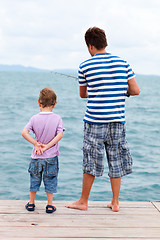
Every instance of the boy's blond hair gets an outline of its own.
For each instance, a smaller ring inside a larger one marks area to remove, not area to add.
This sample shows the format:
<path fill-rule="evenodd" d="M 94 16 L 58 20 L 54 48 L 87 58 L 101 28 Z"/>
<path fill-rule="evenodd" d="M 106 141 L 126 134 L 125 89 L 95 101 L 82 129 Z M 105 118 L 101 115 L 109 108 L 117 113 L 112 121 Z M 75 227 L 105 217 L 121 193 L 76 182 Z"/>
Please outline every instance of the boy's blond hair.
<path fill-rule="evenodd" d="M 57 97 L 53 89 L 51 88 L 45 88 L 41 90 L 40 93 L 39 98 L 38 100 L 40 104 L 41 104 L 43 108 L 45 107 L 49 107 L 56 104 L 57 100 Z"/>

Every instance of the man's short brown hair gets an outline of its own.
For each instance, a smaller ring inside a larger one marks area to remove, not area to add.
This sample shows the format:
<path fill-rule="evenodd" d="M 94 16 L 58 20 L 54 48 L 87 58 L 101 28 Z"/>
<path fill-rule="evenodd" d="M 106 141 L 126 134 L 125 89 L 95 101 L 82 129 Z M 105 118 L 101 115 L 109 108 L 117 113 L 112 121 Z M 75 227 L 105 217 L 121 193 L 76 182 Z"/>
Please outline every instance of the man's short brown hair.
<path fill-rule="evenodd" d="M 96 27 L 92 27 L 94 28 L 90 28 L 86 31 L 85 36 L 85 40 L 88 47 L 89 45 L 89 44 L 93 46 L 97 49 L 99 50 L 104 48 L 108 45 L 107 42 L 106 36 L 104 30 L 101 29 Z"/>
<path fill-rule="evenodd" d="M 53 89 L 51 88 L 45 88 L 41 90 L 40 93 L 39 98 L 38 100 L 40 104 L 41 104 L 43 108 L 45 107 L 49 107 L 56 104 L 57 98 L 57 97 Z"/>

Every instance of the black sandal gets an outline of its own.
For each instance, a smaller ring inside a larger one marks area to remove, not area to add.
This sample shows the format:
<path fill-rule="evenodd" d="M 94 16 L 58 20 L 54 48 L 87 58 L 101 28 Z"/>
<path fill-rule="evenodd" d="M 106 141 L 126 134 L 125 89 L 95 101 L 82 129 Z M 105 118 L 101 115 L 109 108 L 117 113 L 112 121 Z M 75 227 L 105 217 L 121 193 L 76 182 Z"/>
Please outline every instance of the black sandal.
<path fill-rule="evenodd" d="M 51 205 L 47 205 L 46 208 L 46 213 L 52 213 L 56 211 L 56 207 L 55 207 Z M 48 209 L 48 208 L 52 208 L 53 209 Z"/>
<path fill-rule="evenodd" d="M 34 211 L 35 209 L 35 204 L 29 204 L 29 201 L 25 206 L 25 208 L 29 211 Z"/>

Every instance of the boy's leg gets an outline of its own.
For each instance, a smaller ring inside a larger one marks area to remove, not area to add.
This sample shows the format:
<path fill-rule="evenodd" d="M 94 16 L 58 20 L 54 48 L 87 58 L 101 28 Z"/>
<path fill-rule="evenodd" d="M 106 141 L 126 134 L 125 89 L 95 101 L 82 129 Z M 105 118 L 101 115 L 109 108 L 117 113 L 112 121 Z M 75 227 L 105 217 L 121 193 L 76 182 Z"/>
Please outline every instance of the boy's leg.
<path fill-rule="evenodd" d="M 92 175 L 87 173 L 84 173 L 83 176 L 83 183 L 81 196 L 79 200 L 68 205 L 66 207 L 75 209 L 86 210 L 88 209 L 88 201 L 91 188 L 95 178 L 96 177 Z"/>
<path fill-rule="evenodd" d="M 53 206 L 53 193 L 56 193 L 57 191 L 57 180 L 59 168 L 58 158 L 57 156 L 52 158 L 46 159 L 44 159 L 44 167 L 43 171 L 44 171 L 43 176 L 43 180 L 45 187 L 45 191 L 47 196 L 48 204 L 46 205 L 50 205 Z M 46 208 L 49 210 L 53 210 L 53 208 Z"/>
<path fill-rule="evenodd" d="M 35 204 L 35 202 L 36 192 L 30 192 L 30 199 L 29 203 L 31 204 Z"/>
<path fill-rule="evenodd" d="M 29 204 L 35 204 L 35 199 L 37 191 L 38 191 L 41 184 L 42 176 L 42 174 L 39 168 L 39 160 L 35 159 L 31 159 L 31 160 L 28 171 L 30 174 L 30 199 Z M 27 206 L 29 207 L 27 208 L 33 208 L 31 207 Z"/>
<path fill-rule="evenodd" d="M 113 195 L 111 203 L 107 205 L 108 207 L 112 209 L 112 211 L 117 212 L 119 211 L 119 197 L 121 182 L 121 178 L 110 178 L 111 186 Z"/>
<path fill-rule="evenodd" d="M 48 204 L 49 205 L 53 206 L 53 193 L 50 193 L 46 192 L 47 196 Z M 52 210 L 52 208 L 48 208 L 48 210 Z"/>
<path fill-rule="evenodd" d="M 25 206 L 28 211 L 34 211 L 35 205 L 35 200 L 36 192 L 30 192 L 30 200 Z"/>

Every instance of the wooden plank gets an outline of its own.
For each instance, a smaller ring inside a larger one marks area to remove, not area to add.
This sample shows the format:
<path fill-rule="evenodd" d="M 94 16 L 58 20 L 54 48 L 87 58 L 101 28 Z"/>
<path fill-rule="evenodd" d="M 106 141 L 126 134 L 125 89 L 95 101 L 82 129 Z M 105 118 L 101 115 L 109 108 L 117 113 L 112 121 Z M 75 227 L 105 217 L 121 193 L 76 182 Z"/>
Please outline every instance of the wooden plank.
<path fill-rule="evenodd" d="M 127 202 L 120 202 L 120 207 L 123 208 L 142 208 L 152 208 L 152 206 L 151 202 L 137 202 L 129 201 Z M 25 205 L 27 202 L 27 200 L 0 200 L 0 206 L 9 206 L 11 204 L 15 206 L 19 206 L 21 205 L 25 206 Z M 95 207 L 100 207 L 102 208 L 107 206 L 107 203 L 110 201 L 89 201 L 89 208 L 92 207 L 97 208 Z M 72 203 L 72 201 L 53 201 L 54 205 L 58 207 L 59 206 L 63 206 L 61 207 L 68 205 L 70 203 Z M 44 206 L 48 203 L 45 201 L 36 201 L 36 205 L 43 206 Z"/>
<path fill-rule="evenodd" d="M 119 240 L 117 239 L 122 240 L 141 240 L 139 239 L 146 240 L 159 240 L 159 237 L 152 238 L 148 237 L 142 238 L 128 237 L 130 238 L 126 237 L 128 238 L 124 237 L 126 238 L 107 238 L 109 237 L 105 238 L 107 237 L 103 238 L 90 238 L 86 237 L 88 238 L 84 237 L 86 238 L 54 238 L 54 240 L 70 240 L 68 239 L 75 240 L 98 240 L 96 239 L 102 240 L 100 239 L 104 240 L 102 239 L 113 240 Z M 41 240 L 44 238 L 20 238 L 20 240 L 29 240 L 27 239 L 34 240 Z M 17 238 L 8 238 L 7 236 L 7 240 L 17 240 Z M 51 240 L 51 238 L 45 238 L 45 240 Z"/>
<path fill-rule="evenodd" d="M 0 218 L 1 219 L 0 223 L 0 227 L 30 227 L 34 226 L 45 227 L 60 227 L 87 228 L 91 227 L 98 228 L 106 228 L 104 227 L 119 228 L 128 227 L 137 228 L 141 227 L 142 228 L 155 228 L 160 227 L 160 217 L 158 216 L 142 215 L 137 216 L 131 215 L 133 216 L 127 215 L 109 215 L 111 216 L 105 215 L 101 216 L 93 215 L 92 217 L 89 215 L 84 216 L 82 215 L 75 216 L 71 215 L 66 216 L 56 215 L 40 215 L 42 214 L 36 215 L 38 214 L 34 215 L 10 214 L 12 215 L 6 214 L 8 215 L 1 215 Z"/>
<path fill-rule="evenodd" d="M 152 203 L 159 212 L 160 212 L 160 201 L 155 201 L 157 202 L 152 202 Z"/>
<path fill-rule="evenodd" d="M 151 209 L 150 208 L 145 211 L 143 211 L 145 210 L 140 208 L 138 209 L 129 209 L 129 211 L 126 207 L 125 209 L 120 208 L 120 210 L 118 213 L 114 212 L 111 211 L 111 209 L 105 208 L 95 209 L 97 210 L 90 209 L 87 211 L 83 211 L 71 209 L 63 208 L 65 209 L 59 208 L 57 208 L 57 211 L 53 214 L 56 215 L 56 214 L 63 215 L 98 215 L 96 216 L 103 215 L 122 215 L 130 213 L 128 214 L 132 215 L 145 215 L 147 211 L 148 216 L 149 215 L 159 215 L 159 211 L 155 208 Z M 16 214 L 17 212 L 17 211 L 21 214 L 31 214 L 29 215 L 36 214 L 46 214 L 45 211 L 45 207 L 44 209 L 40 209 L 37 207 L 34 212 L 28 212 L 24 209 L 13 209 L 8 207 L 8 209 L 1 209 L 0 207 L 0 214 Z"/>
<path fill-rule="evenodd" d="M 53 228 L 43 227 L 34 226 L 29 228 L 27 227 L 20 227 L 22 228 L 14 227 L 4 227 L 0 230 L 0 234 L 1 238 L 5 238 L 9 237 L 20 238 L 26 237 L 31 238 L 60 238 L 58 237 L 65 238 L 117 238 L 133 237 L 142 238 L 152 238 L 156 237 L 156 238 L 160 237 L 160 228 L 144 228 L 146 229 L 140 228 L 106 228 L 97 229 L 93 228 L 83 228 L 83 230 L 80 228 L 74 228 L 74 229 L 70 227 L 64 228 L 66 227 L 56 228 L 58 227 Z"/>
<path fill-rule="evenodd" d="M 100 207 L 100 201 L 97 206 L 95 201 L 95 205 L 91 205 L 87 211 L 82 211 L 74 209 L 69 209 L 65 207 L 67 204 L 57 202 L 57 204 L 55 204 L 57 208 L 56 214 L 67 215 L 65 214 L 74 215 L 108 215 L 117 214 L 122 215 L 127 213 L 130 212 L 130 214 L 138 215 L 145 214 L 145 213 L 147 209 L 147 214 L 156 215 L 160 214 L 159 213 L 155 207 L 153 207 L 152 203 L 141 203 L 141 207 L 137 205 L 138 203 L 136 205 L 132 203 L 132 205 L 128 207 L 126 203 L 122 203 L 120 208 L 120 212 L 116 213 L 113 213 L 105 204 L 104 206 L 104 202 L 101 202 L 102 205 Z M 18 212 L 18 213 L 25 214 L 33 214 L 33 212 L 27 212 L 24 206 L 26 202 L 22 201 L 18 201 L 18 203 L 14 202 L 12 204 L 6 203 L 6 205 L 1 205 L 0 203 L 0 214 L 14 214 Z M 46 202 L 36 202 L 36 208 L 34 214 L 46 214 L 45 212 Z"/>

